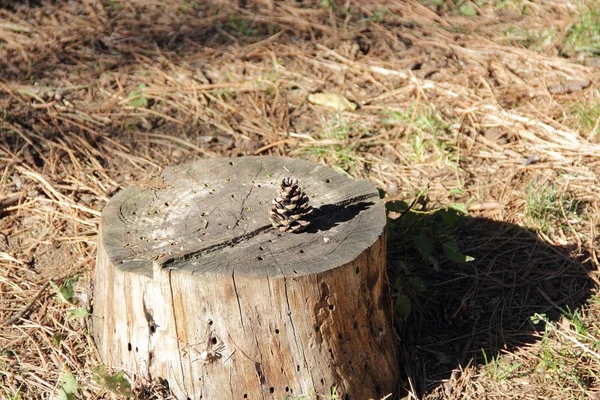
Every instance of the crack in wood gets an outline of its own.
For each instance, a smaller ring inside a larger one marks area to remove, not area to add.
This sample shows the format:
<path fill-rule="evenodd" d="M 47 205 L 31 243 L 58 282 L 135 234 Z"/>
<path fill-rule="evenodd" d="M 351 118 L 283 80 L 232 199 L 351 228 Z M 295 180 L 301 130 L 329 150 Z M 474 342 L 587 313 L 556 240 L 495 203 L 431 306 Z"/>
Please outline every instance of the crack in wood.
<path fill-rule="evenodd" d="M 262 172 L 263 168 L 263 164 L 261 162 L 260 167 L 252 181 L 252 185 L 246 196 L 244 198 L 241 205 L 240 216 L 235 223 L 233 227 L 234 230 L 244 218 L 245 207 L 244 207 L 247 200 L 251 194 L 254 189 L 254 183 L 256 180 L 259 174 Z"/>
<path fill-rule="evenodd" d="M 155 322 L 152 313 L 152 311 L 147 307 L 145 297 L 145 291 L 142 297 L 142 304 L 143 308 L 144 316 L 148 324 L 149 332 L 149 336 L 152 336 L 156 331 L 157 324 Z"/>
<path fill-rule="evenodd" d="M 177 314 L 175 308 L 175 303 L 173 290 L 172 281 L 171 271 L 167 271 L 168 287 L 170 298 L 171 306 L 171 310 L 173 317 L 173 321 L 175 333 L 175 338 L 177 349 L 179 361 L 178 369 L 179 368 L 184 387 L 183 388 L 184 393 L 188 393 L 186 386 L 185 388 L 186 383 L 185 374 L 186 376 L 183 366 L 184 362 L 181 349 L 179 345 L 179 336 L 177 320 Z"/>
<path fill-rule="evenodd" d="M 255 362 L 255 367 L 258 374 L 259 380 L 259 382 L 262 388 L 262 392 L 263 392 L 262 398 L 265 399 L 265 395 L 264 394 L 266 391 L 266 378 L 263 371 L 262 370 L 262 366 L 264 362 L 262 353 L 260 349 L 260 344 L 257 337 L 255 333 L 253 332 L 256 345 L 259 355 L 261 361 L 260 362 Z"/>
<path fill-rule="evenodd" d="M 299 349 L 299 347 L 297 339 L 297 335 L 295 327 L 293 323 L 293 318 L 291 317 L 292 311 L 292 310 L 289 299 L 288 293 L 288 289 L 287 284 L 288 282 L 286 277 L 283 278 L 284 288 L 284 294 L 288 311 L 288 317 L 290 321 L 292 329 L 293 334 L 295 341 L 297 349 Z"/>
<path fill-rule="evenodd" d="M 198 251 L 173 256 L 164 258 L 160 263 L 162 268 L 167 268 L 171 265 L 178 262 L 183 262 L 195 258 L 199 258 L 225 248 L 234 246 L 242 242 L 250 239 L 258 235 L 275 230 L 271 225 L 264 225 L 250 232 L 245 233 L 228 240 L 213 244 Z M 357 196 L 351 198 L 343 201 L 331 204 L 325 206 L 345 208 L 354 204 L 358 204 L 362 201 L 378 197 L 378 193 L 370 193 L 365 195 Z M 317 207 L 315 214 L 314 213 L 315 220 L 328 216 L 330 213 L 319 212 Z"/>
<path fill-rule="evenodd" d="M 284 287 L 284 292 L 286 303 L 288 310 L 288 316 L 292 329 L 294 340 L 296 347 L 299 351 L 301 353 L 304 365 L 307 365 L 306 355 L 303 347 L 299 345 L 298 340 L 298 334 L 294 322 L 294 318 L 292 318 L 292 309 L 289 298 L 288 291 L 288 279 L 284 277 L 283 279 Z M 310 375 L 311 383 L 314 388 L 314 381 Z M 299 374 L 299 370 L 294 370 L 295 374 Z"/>
<path fill-rule="evenodd" d="M 239 312 L 241 325 L 245 333 L 245 328 L 243 319 L 243 315 L 241 307 L 241 303 L 239 298 L 239 294 L 237 288 L 235 280 L 235 269 L 233 269 L 232 272 L 232 281 L 236 298 Z"/>
<path fill-rule="evenodd" d="M 161 263 L 161 268 L 168 268 L 172 264 L 176 262 L 190 260 L 188 259 L 197 258 L 214 252 L 227 247 L 232 247 L 244 241 L 267 231 L 270 231 L 274 229 L 271 225 L 264 225 L 255 230 L 233 238 L 229 240 L 214 244 L 197 251 L 164 259 Z"/>

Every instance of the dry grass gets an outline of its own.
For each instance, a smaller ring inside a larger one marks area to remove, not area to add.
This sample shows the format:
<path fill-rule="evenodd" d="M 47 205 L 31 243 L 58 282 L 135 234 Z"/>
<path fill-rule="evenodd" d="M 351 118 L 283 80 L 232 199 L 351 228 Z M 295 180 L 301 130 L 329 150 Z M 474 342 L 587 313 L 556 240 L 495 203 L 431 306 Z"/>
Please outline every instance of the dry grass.
<path fill-rule="evenodd" d="M 100 363 L 88 331 L 89 321 L 77 313 L 92 306 L 91 290 L 99 212 L 112 193 L 131 184 L 150 184 L 165 166 L 203 157 L 273 154 L 302 157 L 322 162 L 383 187 L 390 201 L 422 198 L 409 209 L 395 202 L 403 217 L 390 221 L 390 268 L 395 285 L 394 296 L 413 308 L 398 324 L 404 347 L 401 393 L 411 398 L 590 398 L 599 389 L 600 306 L 594 294 L 598 283 L 598 203 L 600 160 L 597 36 L 587 34 L 600 26 L 594 10 L 598 2 L 502 0 L 471 3 L 478 16 L 466 17 L 463 2 L 445 1 L 388 0 L 366 5 L 361 2 L 257 2 L 125 1 L 48 2 L 35 0 L 0 3 L 0 97 L 0 397 L 12 399 L 50 398 L 58 393 L 71 372 L 77 381 L 79 398 L 114 398 L 93 368 Z M 309 103 L 307 95 L 332 91 L 358 104 L 358 110 L 338 112 Z M 165 390 L 157 383 L 140 382 L 133 388 L 138 398 L 165 398 Z M 454 226 L 438 208 L 464 202 L 470 217 L 458 215 Z M 475 261 L 454 263 L 446 251 L 450 242 Z M 415 244 L 417 236 L 431 240 L 433 261 Z"/>

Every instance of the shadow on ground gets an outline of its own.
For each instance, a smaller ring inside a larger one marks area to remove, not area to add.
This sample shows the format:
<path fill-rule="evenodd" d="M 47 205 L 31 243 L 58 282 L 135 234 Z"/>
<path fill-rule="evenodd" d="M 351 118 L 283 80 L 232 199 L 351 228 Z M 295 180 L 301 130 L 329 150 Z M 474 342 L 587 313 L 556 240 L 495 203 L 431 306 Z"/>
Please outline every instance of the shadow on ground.
<path fill-rule="evenodd" d="M 444 398 L 452 397 L 451 388 L 443 385 L 461 366 L 483 364 L 500 354 L 501 350 L 513 350 L 536 341 L 544 330 L 544 322 L 537 321 L 535 315 L 541 315 L 549 321 L 558 321 L 562 314 L 574 311 L 585 303 L 593 286 L 588 274 L 592 267 L 578 260 L 590 259 L 583 254 L 577 254 L 575 248 L 549 245 L 534 232 L 515 225 L 482 218 L 468 217 L 453 209 L 424 212 L 407 211 L 406 204 L 398 203 L 391 206 L 402 215 L 389 223 L 388 238 L 388 265 L 397 315 L 406 316 L 398 319 L 396 326 L 401 340 L 403 377 L 402 390 L 406 390 L 411 384 L 419 394 L 429 394 L 441 390 L 446 392 Z"/>
<path fill-rule="evenodd" d="M 23 20 L 30 21 L 31 25 L 27 30 L 19 31 L 21 46 L 13 46 L 13 37 L 4 39 L 8 44 L 6 56 L 0 62 L 4 80 L 24 83 L 54 77 L 56 68 L 68 73 L 75 70 L 79 75 L 85 72 L 97 80 L 103 73 L 131 65 L 138 65 L 142 60 L 160 64 L 168 59 L 198 55 L 194 59 L 195 67 L 201 68 L 216 53 L 231 53 L 232 57 L 243 56 L 243 46 L 264 40 L 282 31 L 290 33 L 279 39 L 295 42 L 312 37 L 306 33 L 302 33 L 284 23 L 263 16 L 259 18 L 262 8 L 255 4 L 238 7 L 234 2 L 220 1 L 184 2 L 179 6 L 167 3 L 145 4 L 144 2 L 125 4 L 109 2 L 99 9 L 75 2 L 69 3 L 44 4 L 43 10 L 39 1 L 0 2 L 0 8 Z M 27 56 L 23 59 L 23 47 L 27 47 Z"/>
<path fill-rule="evenodd" d="M 141 64 L 180 65 L 183 58 L 192 65 L 184 67 L 201 71 L 216 57 L 227 56 L 230 62 L 262 59 L 256 48 L 268 48 L 270 43 L 288 44 L 299 52 L 303 51 L 304 43 L 339 44 L 340 34 L 331 25 L 332 18 L 345 25 L 352 22 L 352 29 L 344 34 L 341 40 L 356 45 L 358 58 L 379 55 L 388 58 L 391 50 L 397 68 L 415 70 L 417 74 L 429 67 L 427 62 L 414 62 L 415 55 L 434 53 L 438 65 L 440 56 L 449 60 L 452 55 L 428 48 L 416 48 L 408 54 L 414 43 L 404 35 L 422 28 L 418 23 L 398 18 L 391 21 L 378 20 L 375 25 L 369 6 L 348 14 L 342 2 L 337 6 L 328 7 L 315 2 L 276 2 L 267 7 L 260 1 L 215 0 L 199 2 L 183 2 L 178 6 L 168 2 L 131 2 L 127 4 L 114 1 L 98 3 L 93 7 L 77 2 L 48 3 L 37 0 L 0 1 L 0 10 L 4 10 L 11 18 L 30 22 L 29 27 L 17 31 L 14 37 L 0 38 L 0 43 L 6 42 L 5 49 L 0 48 L 0 65 L 3 81 L 28 83 L 56 78 L 56 70 L 60 70 L 65 80 L 71 80 L 73 74 L 84 75 L 89 79 L 100 79 L 103 73 Z M 395 33 L 392 39 L 380 34 L 382 27 Z M 431 79 L 432 71 L 424 72 Z"/>

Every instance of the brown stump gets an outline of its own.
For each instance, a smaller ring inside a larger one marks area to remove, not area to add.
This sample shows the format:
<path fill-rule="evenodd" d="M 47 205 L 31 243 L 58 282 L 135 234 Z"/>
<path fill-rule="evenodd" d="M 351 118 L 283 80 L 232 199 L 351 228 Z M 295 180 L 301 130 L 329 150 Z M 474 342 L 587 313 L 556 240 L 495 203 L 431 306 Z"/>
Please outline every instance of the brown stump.
<path fill-rule="evenodd" d="M 164 187 L 155 189 L 125 188 L 106 205 L 101 218 L 94 292 L 93 333 L 104 363 L 133 375 L 166 379 L 177 399 L 251 399 L 318 398 L 331 394 L 333 386 L 340 399 L 378 399 L 396 390 L 398 372 L 398 345 L 393 329 L 385 267 L 385 212 L 377 191 L 369 182 L 352 180 L 324 166 L 284 157 L 248 157 L 235 159 L 209 159 L 166 169 L 163 175 Z M 315 209 L 310 227 L 302 233 L 282 233 L 271 227 L 268 211 L 282 178 L 289 176 L 299 180 Z"/>

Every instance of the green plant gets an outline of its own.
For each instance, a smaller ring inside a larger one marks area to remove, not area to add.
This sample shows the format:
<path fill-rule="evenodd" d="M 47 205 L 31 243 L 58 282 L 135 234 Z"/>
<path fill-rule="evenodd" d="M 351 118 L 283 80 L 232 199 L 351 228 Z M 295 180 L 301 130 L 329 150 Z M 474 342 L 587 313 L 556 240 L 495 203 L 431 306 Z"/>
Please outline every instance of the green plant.
<path fill-rule="evenodd" d="M 547 48 L 552 45 L 554 40 L 556 37 L 556 30 L 554 27 L 538 31 L 525 29 L 521 27 L 515 26 L 504 31 L 504 35 L 507 40 L 509 45 L 518 45 L 541 53 Z"/>
<path fill-rule="evenodd" d="M 191 1 L 187 0 L 185 0 L 181 2 L 179 6 L 179 10 L 182 14 L 186 14 L 194 11 L 197 6 L 196 2 L 192 0 Z"/>
<path fill-rule="evenodd" d="M 529 187 L 525 215 L 533 227 L 538 229 L 544 233 L 552 231 L 558 227 L 565 228 L 563 222 L 565 218 L 569 219 L 577 217 L 577 212 L 579 204 L 578 200 L 571 198 L 566 195 L 562 195 L 552 186 L 546 186 L 534 187 L 531 183 Z"/>
<path fill-rule="evenodd" d="M 350 176 L 357 176 L 366 161 L 357 151 L 358 146 L 357 141 L 351 138 L 351 132 L 357 132 L 359 136 L 365 133 L 360 131 L 360 126 L 357 124 L 350 124 L 338 113 L 334 118 L 322 121 L 323 129 L 322 133 L 317 138 L 318 140 L 316 144 L 311 144 L 303 148 L 302 152 L 322 159 L 339 171 Z"/>
<path fill-rule="evenodd" d="M 549 320 L 545 314 L 536 314 L 531 317 L 532 322 L 536 325 L 544 323 L 545 325 L 540 343 L 538 355 L 539 362 L 536 369 L 554 383 L 564 388 L 571 398 L 583 398 L 591 383 L 590 371 L 585 364 L 589 355 L 575 344 L 582 342 L 571 336 L 572 331 L 563 332 L 561 327 Z M 568 310 L 563 310 L 563 317 L 579 319 L 581 320 L 573 324 L 578 330 L 577 325 L 581 323 L 579 328 L 583 328 L 583 321 Z M 590 362 L 597 363 L 597 359 L 594 359 Z M 578 391 L 582 396 L 577 396 Z"/>
<path fill-rule="evenodd" d="M 55 284 L 54 282 L 50 281 L 50 285 L 55 291 L 60 302 L 64 303 L 68 303 L 72 304 L 74 299 L 75 293 L 75 285 L 79 278 L 78 276 L 75 276 L 66 278 L 60 286 Z"/>
<path fill-rule="evenodd" d="M 328 396 L 327 400 L 339 400 L 339 397 L 337 393 L 337 389 L 335 385 L 332 385 L 330 389 L 330 392 Z"/>
<path fill-rule="evenodd" d="M 369 21 L 377 23 L 383 21 L 386 14 L 390 12 L 386 9 L 376 9 L 368 19 Z"/>
<path fill-rule="evenodd" d="M 486 3 L 482 0 L 477 0 L 473 1 L 465 0 L 452 0 L 453 8 L 460 14 L 468 17 L 478 15 L 476 7 L 482 7 Z M 437 7 L 439 11 L 444 11 L 448 9 L 448 5 L 445 0 L 427 0 L 422 2 L 427 5 L 431 6 L 433 5 Z"/>
<path fill-rule="evenodd" d="M 252 36 L 256 36 L 259 32 L 253 28 L 251 21 L 238 15 L 234 14 L 229 14 L 227 21 L 224 26 L 225 30 L 231 33 L 239 34 L 241 36 L 247 37 Z"/>
<path fill-rule="evenodd" d="M 524 4 L 522 0 L 496 0 L 494 6 L 496 10 L 501 10 L 516 11 L 520 15 L 524 15 L 527 9 L 527 5 Z"/>
<path fill-rule="evenodd" d="M 146 95 L 146 90 L 147 88 L 145 84 L 141 83 L 138 86 L 138 88 L 129 93 L 128 97 L 130 105 L 134 107 L 147 107 L 149 103 L 148 99 Z"/>
<path fill-rule="evenodd" d="M 75 400 L 78 389 L 78 385 L 77 381 L 72 373 L 66 368 L 61 375 L 61 380 L 62 384 L 59 392 L 55 399 L 56 400 Z"/>
<path fill-rule="evenodd" d="M 22 385 L 21 383 L 16 392 L 17 393 L 11 394 L 10 389 L 4 386 L 2 386 L 2 388 L 4 391 L 6 395 L 6 399 L 9 400 L 23 400 L 23 397 L 21 397 L 21 391 L 23 387 L 23 384 Z"/>
<path fill-rule="evenodd" d="M 438 162 L 449 163 L 455 167 L 458 163 L 458 159 L 453 144 L 452 137 L 447 133 L 452 126 L 445 121 L 434 107 L 427 107 L 416 110 L 413 105 L 402 112 L 398 111 L 387 111 L 382 114 L 381 121 L 384 125 L 404 129 L 405 133 L 409 135 L 408 140 L 409 145 L 405 145 L 402 152 L 411 160 L 422 161 L 427 158 L 434 156 Z"/>
<path fill-rule="evenodd" d="M 308 393 L 299 395 L 297 396 L 290 395 L 286 395 L 285 400 L 310 400 L 314 398 L 315 397 L 315 393 L 314 389 L 310 389 Z"/>
<path fill-rule="evenodd" d="M 447 263 L 462 264 L 474 261 L 474 257 L 463 254 L 459 247 L 455 231 L 462 219 L 467 213 L 466 206 L 460 202 L 448 206 L 428 211 L 416 210 L 416 204 L 424 205 L 424 196 L 420 196 L 410 205 L 402 201 L 387 202 L 386 207 L 389 213 L 402 214 L 399 218 L 388 220 L 388 241 L 391 247 L 398 247 L 418 256 L 414 259 L 410 257 L 391 261 L 394 265 L 392 291 L 395 300 L 394 305 L 396 313 L 402 318 L 408 317 L 412 309 L 410 298 L 405 294 L 405 289 L 421 294 L 427 292 L 427 286 L 425 281 L 414 273 L 427 264 L 437 272 Z"/>
<path fill-rule="evenodd" d="M 459 5 L 458 9 L 459 13 L 463 15 L 464 16 L 469 16 L 467 17 L 475 16 L 477 15 L 477 11 L 473 3 L 466 1 Z"/>
<path fill-rule="evenodd" d="M 107 5 L 115 11 L 119 11 L 123 9 L 123 6 L 119 1 L 115 0 L 108 0 L 107 3 Z"/>
<path fill-rule="evenodd" d="M 568 108 L 570 115 L 574 117 L 576 122 L 575 129 L 579 130 L 585 138 L 600 139 L 600 100 L 591 100 L 593 101 L 577 102 Z"/>
<path fill-rule="evenodd" d="M 579 22 L 576 23 L 568 30 L 563 48 L 563 52 L 567 51 L 584 52 L 596 55 L 600 55 L 600 2 L 596 0 L 595 1 L 581 2 L 579 8 Z"/>
<path fill-rule="evenodd" d="M 336 5 L 334 1 L 328 0 L 321 0 L 319 3 L 319 7 L 324 8 L 330 9 L 331 11 L 335 11 Z"/>
<path fill-rule="evenodd" d="M 497 382 L 501 382 L 513 377 L 523 365 L 521 362 L 510 362 L 500 355 L 493 357 L 490 360 L 484 349 L 481 349 L 482 354 L 487 372 L 492 379 Z"/>
<path fill-rule="evenodd" d="M 123 371 L 119 371 L 114 374 L 109 373 L 103 365 L 99 365 L 93 369 L 94 377 L 96 381 L 99 385 L 115 394 L 128 398 L 133 397 L 131 389 L 131 385 L 127 379 L 126 379 Z"/>
<path fill-rule="evenodd" d="M 588 333 L 585 324 L 585 320 L 583 316 L 579 310 L 571 311 L 568 306 L 566 310 L 563 314 L 563 317 L 569 321 L 574 327 L 577 334 L 586 341 L 585 337 Z"/>

